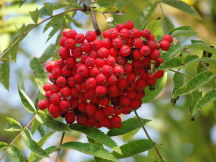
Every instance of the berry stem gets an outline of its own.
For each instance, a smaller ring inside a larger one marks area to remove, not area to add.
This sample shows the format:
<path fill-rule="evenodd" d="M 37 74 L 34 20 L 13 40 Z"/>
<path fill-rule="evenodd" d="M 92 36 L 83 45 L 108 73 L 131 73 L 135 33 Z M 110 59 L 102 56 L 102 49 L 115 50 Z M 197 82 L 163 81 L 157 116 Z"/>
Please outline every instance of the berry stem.
<path fill-rule="evenodd" d="M 59 157 L 60 151 L 61 150 L 60 147 L 63 142 L 64 136 L 65 136 L 65 132 L 63 132 L 60 140 L 59 147 L 56 158 L 55 162 L 56 161 L 57 162 Z"/>
<path fill-rule="evenodd" d="M 21 136 L 21 132 L 23 131 L 20 131 L 17 135 L 11 142 L 7 147 L 6 145 L 6 148 L 3 150 L 1 151 L 4 151 L 0 158 L 0 162 L 2 160 L 7 153 L 6 150 L 9 145 L 11 145 L 15 143 L 17 139 Z M 29 122 L 24 128 L 24 129 L 29 127 L 35 119 L 34 116 Z"/>
<path fill-rule="evenodd" d="M 56 14 L 51 16 L 43 20 L 38 23 L 35 24 L 29 29 L 25 32 L 19 37 L 5 50 L 4 51 L 0 56 L 1 57 L 5 55 L 9 50 L 19 42 L 31 31 L 35 28 L 47 21 L 53 18 L 61 15 L 67 13 L 77 11 L 88 11 L 88 8 L 74 8 L 76 9 L 72 9 Z"/>
<path fill-rule="evenodd" d="M 90 8 L 90 12 L 91 18 L 93 25 L 95 31 L 97 35 L 101 35 L 101 31 L 98 25 L 96 17 L 95 12 L 92 8 Z M 90 0 L 90 4 L 93 4 L 95 2 L 91 0 Z"/>
<path fill-rule="evenodd" d="M 163 159 L 157 147 L 155 146 L 154 145 L 154 149 L 160 160 L 163 161 Z M 144 132 L 149 140 L 153 141 L 149 134 L 144 126 L 142 126 L 142 128 Z M 140 120 L 142 123 L 142 121 L 138 114 L 136 110 L 134 112 L 138 120 Z"/>

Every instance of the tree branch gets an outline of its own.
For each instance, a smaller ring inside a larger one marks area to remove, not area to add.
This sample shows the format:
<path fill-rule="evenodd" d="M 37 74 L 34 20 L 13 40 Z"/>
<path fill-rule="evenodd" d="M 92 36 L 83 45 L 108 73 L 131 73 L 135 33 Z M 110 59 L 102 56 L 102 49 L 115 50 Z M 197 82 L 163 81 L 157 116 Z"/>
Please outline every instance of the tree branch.
<path fill-rule="evenodd" d="M 59 147 L 56 158 L 55 162 L 57 162 L 59 157 L 60 151 L 61 150 L 60 147 L 63 142 L 64 136 L 65 136 L 65 132 L 63 132 L 61 138 L 59 145 Z"/>
<path fill-rule="evenodd" d="M 7 152 L 6 151 L 7 147 L 10 145 L 14 144 L 16 141 L 21 135 L 21 131 L 22 132 L 21 130 L 17 135 L 11 142 L 3 151 L 3 153 L 0 158 L 0 161 L 3 159 Z M 29 122 L 24 128 L 24 129 L 29 127 L 35 119 L 34 116 Z"/>
<path fill-rule="evenodd" d="M 154 149 L 160 160 L 163 161 L 163 159 L 157 147 L 155 146 L 154 145 Z M 143 125 L 142 128 L 144 132 L 149 140 L 153 141 L 149 134 L 148 133 L 145 127 Z M 140 120 L 142 123 L 142 121 L 138 114 L 136 110 L 134 112 L 138 120 Z"/>
<path fill-rule="evenodd" d="M 14 46 L 20 41 L 31 31 L 35 28 L 47 21 L 53 18 L 64 14 L 67 13 L 75 11 L 88 11 L 88 8 L 75 8 L 77 9 L 73 9 L 62 12 L 51 16 L 45 19 L 31 27 L 30 29 L 25 32 L 18 38 L 5 50 L 3 52 L 0 56 L 1 57 L 5 55 L 9 50 L 11 48 Z"/>

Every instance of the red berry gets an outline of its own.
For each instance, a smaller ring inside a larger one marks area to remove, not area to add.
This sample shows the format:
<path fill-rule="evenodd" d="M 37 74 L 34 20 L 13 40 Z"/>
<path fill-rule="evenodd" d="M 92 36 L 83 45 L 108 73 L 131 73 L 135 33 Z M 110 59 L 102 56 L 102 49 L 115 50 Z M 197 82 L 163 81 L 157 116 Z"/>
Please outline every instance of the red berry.
<path fill-rule="evenodd" d="M 64 87 L 60 89 L 60 93 L 63 97 L 67 97 L 70 96 L 71 92 L 70 88 L 66 86 L 67 87 Z"/>
<path fill-rule="evenodd" d="M 94 67 L 89 70 L 90 75 L 94 77 L 98 75 L 100 72 L 100 70 L 96 67 Z"/>
<path fill-rule="evenodd" d="M 130 32 L 131 34 L 131 38 L 137 38 L 141 36 L 141 33 L 139 29 L 133 28 Z"/>
<path fill-rule="evenodd" d="M 96 106 L 94 104 L 90 104 L 90 103 L 86 105 L 86 113 L 90 116 L 91 116 L 95 113 L 96 109 Z"/>
<path fill-rule="evenodd" d="M 147 45 L 146 47 L 145 45 L 140 48 L 140 53 L 142 56 L 146 56 L 150 55 L 151 51 L 151 50 Z"/>
<path fill-rule="evenodd" d="M 99 39 L 95 39 L 92 43 L 92 46 L 93 50 L 97 50 L 101 48 L 103 46 L 103 42 Z"/>
<path fill-rule="evenodd" d="M 71 106 L 70 101 L 66 100 L 61 100 L 59 103 L 59 105 L 61 113 L 65 113 L 69 111 L 68 110 L 70 107 Z"/>
<path fill-rule="evenodd" d="M 66 39 L 65 42 L 64 48 L 65 47 L 68 49 L 73 49 L 74 48 L 76 44 L 75 40 L 71 39 Z"/>
<path fill-rule="evenodd" d="M 62 76 L 59 76 L 56 81 L 56 84 L 61 87 L 65 86 L 67 82 L 66 78 Z"/>
<path fill-rule="evenodd" d="M 113 115 L 115 112 L 115 110 L 113 106 L 108 106 L 104 108 L 103 111 L 104 115 L 109 116 Z"/>
<path fill-rule="evenodd" d="M 50 88 L 52 84 L 48 83 L 47 83 L 43 85 L 43 90 L 46 91 L 50 90 Z"/>
<path fill-rule="evenodd" d="M 51 73 L 53 69 L 55 66 L 55 62 L 53 61 L 48 61 L 45 66 L 45 68 L 47 72 Z"/>
<path fill-rule="evenodd" d="M 118 77 L 122 76 L 124 72 L 123 67 L 119 65 L 115 65 L 113 69 L 113 74 Z"/>
<path fill-rule="evenodd" d="M 88 67 L 87 69 L 86 65 L 82 65 L 84 64 L 80 65 L 77 69 L 77 73 L 83 76 L 87 76 L 88 74 Z"/>
<path fill-rule="evenodd" d="M 105 117 L 102 111 L 98 110 L 100 111 L 96 111 L 94 114 L 94 118 L 98 121 L 101 121 L 104 117 L 105 119 Z"/>
<path fill-rule="evenodd" d="M 96 76 L 96 79 L 97 83 L 103 85 L 101 84 L 105 84 L 106 80 L 106 76 L 104 74 L 100 73 Z"/>
<path fill-rule="evenodd" d="M 122 39 L 118 38 L 116 38 L 112 40 L 112 44 L 114 48 L 121 48 L 123 44 Z"/>
<path fill-rule="evenodd" d="M 80 44 L 84 42 L 85 38 L 84 34 L 80 33 L 79 33 L 75 36 L 75 40 L 77 44 L 78 42 Z"/>
<path fill-rule="evenodd" d="M 133 29 L 134 25 L 135 24 L 131 21 L 128 21 L 124 24 L 125 28 L 129 29 Z"/>
<path fill-rule="evenodd" d="M 127 56 L 130 55 L 131 51 L 131 48 L 129 46 L 125 45 L 123 45 L 120 50 L 120 54 L 123 56 Z"/>
<path fill-rule="evenodd" d="M 138 38 L 134 39 L 133 43 L 135 48 L 141 48 L 143 44 L 143 40 L 141 38 Z"/>
<path fill-rule="evenodd" d="M 112 44 L 110 39 L 106 38 L 102 41 L 103 47 L 110 49 L 108 48 L 111 48 Z"/>
<path fill-rule="evenodd" d="M 109 50 L 106 48 L 103 47 L 98 50 L 98 55 L 100 58 L 104 58 L 108 57 L 109 53 Z"/>
<path fill-rule="evenodd" d="M 164 71 L 162 70 L 158 70 L 154 75 L 154 77 L 158 79 L 163 77 L 164 73 Z"/>
<path fill-rule="evenodd" d="M 102 70 L 101 68 L 101 73 L 102 73 L 106 76 L 110 76 L 112 74 L 113 70 L 112 66 L 108 65 L 103 65 Z"/>
<path fill-rule="evenodd" d="M 168 35 L 165 35 L 161 38 L 164 40 L 168 41 L 170 43 L 172 43 L 173 39 L 173 37 L 172 36 L 167 34 Z"/>
<path fill-rule="evenodd" d="M 117 36 L 118 38 L 118 30 L 114 28 L 109 28 L 111 29 L 107 30 L 107 38 L 112 39 L 116 38 Z"/>
<path fill-rule="evenodd" d="M 160 40 L 160 46 L 162 50 L 167 51 L 168 51 L 170 47 L 170 43 L 166 40 L 162 40 L 161 42 Z"/>
<path fill-rule="evenodd" d="M 65 59 L 69 58 L 70 54 L 69 55 L 69 50 L 67 48 L 63 47 L 59 50 L 59 55 L 61 59 Z"/>
<path fill-rule="evenodd" d="M 78 124 L 82 125 L 86 124 L 87 120 L 84 116 L 77 116 L 76 120 Z"/>
<path fill-rule="evenodd" d="M 129 30 L 124 28 L 125 29 L 122 29 L 119 33 L 120 37 L 123 39 L 128 39 L 130 37 L 130 33 Z"/>
<path fill-rule="evenodd" d="M 96 66 L 99 68 L 101 68 L 104 64 L 105 66 L 105 62 L 104 59 L 97 58 L 95 62 Z"/>
<path fill-rule="evenodd" d="M 82 52 L 81 48 L 77 47 L 72 50 L 72 55 L 74 58 L 78 58 L 82 56 Z"/>
<path fill-rule="evenodd" d="M 106 64 L 111 65 L 109 66 L 114 66 L 116 62 L 116 58 L 112 56 L 108 56 L 106 59 Z"/>
<path fill-rule="evenodd" d="M 96 32 L 92 31 L 88 31 L 85 36 L 86 40 L 90 42 L 94 41 L 95 40 L 97 36 Z"/>
<path fill-rule="evenodd" d="M 90 52 L 92 48 L 91 49 L 91 44 L 88 42 L 83 42 L 80 47 L 83 52 Z"/>
<path fill-rule="evenodd" d="M 95 92 L 97 96 L 103 96 L 107 93 L 107 89 L 106 86 L 98 85 L 96 88 Z"/>
<path fill-rule="evenodd" d="M 65 119 L 68 124 L 70 124 L 74 122 L 75 120 L 75 114 L 73 112 L 69 112 L 65 114 Z"/>
<path fill-rule="evenodd" d="M 92 89 L 94 89 L 96 87 L 97 83 L 95 78 L 91 77 L 87 79 L 85 85 L 86 83 L 87 88 Z"/>
<path fill-rule="evenodd" d="M 113 116 L 111 119 L 111 123 L 114 128 L 120 128 L 122 126 L 122 122 L 120 117 L 116 115 L 117 116 Z"/>
<path fill-rule="evenodd" d="M 95 59 L 91 57 L 87 57 L 85 60 L 85 65 L 89 67 L 93 67 L 95 64 Z"/>
<path fill-rule="evenodd" d="M 60 101 L 60 95 L 57 93 L 53 93 L 50 97 L 50 99 L 51 103 L 56 104 L 58 104 Z"/>
<path fill-rule="evenodd" d="M 59 117 L 60 113 L 59 107 L 57 105 L 51 104 L 48 109 L 49 112 L 52 117 L 55 118 Z"/>
<path fill-rule="evenodd" d="M 107 80 L 108 85 L 115 85 L 117 83 L 117 79 L 115 75 L 111 75 Z"/>

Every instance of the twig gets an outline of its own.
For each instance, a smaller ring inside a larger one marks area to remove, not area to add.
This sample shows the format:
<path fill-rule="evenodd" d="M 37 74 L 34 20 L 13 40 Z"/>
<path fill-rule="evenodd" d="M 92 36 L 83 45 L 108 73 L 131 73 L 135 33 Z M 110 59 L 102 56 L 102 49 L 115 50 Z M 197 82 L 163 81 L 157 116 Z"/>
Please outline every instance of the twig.
<path fill-rule="evenodd" d="M 3 159 L 7 152 L 6 151 L 7 147 L 10 145 L 14 144 L 16 141 L 21 135 L 21 131 L 22 132 L 21 130 L 18 134 L 11 142 L 3 151 L 4 151 L 0 158 L 0 161 Z M 24 129 L 29 127 L 35 119 L 34 116 L 29 122 L 24 128 Z"/>
<path fill-rule="evenodd" d="M 91 18 L 93 25 L 95 31 L 97 35 L 101 35 L 101 31 L 98 25 L 96 17 L 95 12 L 94 10 L 90 8 L 90 12 Z M 91 0 L 90 0 L 90 4 L 92 4 Z"/>
<path fill-rule="evenodd" d="M 86 11 L 89 9 L 87 8 L 75 8 L 77 9 L 73 9 L 62 12 L 51 16 L 45 19 L 31 27 L 30 29 L 25 32 L 17 39 L 4 51 L 3 52 L 0 56 L 1 57 L 5 55 L 9 50 L 11 48 L 24 38 L 29 32 L 38 26 L 51 19 L 54 17 L 62 15 L 66 13 L 72 12 L 75 11 Z"/>
<path fill-rule="evenodd" d="M 155 146 L 154 145 L 154 149 L 160 160 L 163 161 L 163 159 L 157 147 Z M 142 128 L 144 132 L 149 140 L 153 141 L 149 134 L 148 133 L 145 127 L 143 125 Z M 142 121 L 138 114 L 136 110 L 134 112 L 136 116 L 138 119 L 138 120 Z"/>
<path fill-rule="evenodd" d="M 60 147 L 63 142 L 64 136 L 65 136 L 65 132 L 63 132 L 61 138 L 59 145 L 59 148 L 57 154 L 55 162 L 56 161 L 57 162 L 59 157 L 60 151 L 61 150 Z"/>

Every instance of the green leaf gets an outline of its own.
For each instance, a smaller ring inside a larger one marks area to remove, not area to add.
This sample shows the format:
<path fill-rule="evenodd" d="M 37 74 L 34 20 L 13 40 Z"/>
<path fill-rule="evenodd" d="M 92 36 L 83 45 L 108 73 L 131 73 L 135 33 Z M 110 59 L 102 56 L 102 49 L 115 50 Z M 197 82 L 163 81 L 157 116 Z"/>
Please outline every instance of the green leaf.
<path fill-rule="evenodd" d="M 187 48 L 190 49 L 196 49 L 203 50 L 209 52 L 213 54 L 216 54 L 216 48 L 214 48 L 210 47 L 210 45 L 204 42 L 198 41 L 194 41 L 193 39 L 192 44 L 188 45 Z"/>
<path fill-rule="evenodd" d="M 53 28 L 50 32 L 46 41 L 47 43 L 57 32 L 58 34 L 58 30 L 60 30 L 62 26 L 63 22 L 61 24 L 60 22 L 57 26 L 53 26 Z M 63 20 L 62 19 L 62 21 L 63 21 Z"/>
<path fill-rule="evenodd" d="M 185 95 L 194 91 L 200 87 L 208 82 L 216 76 L 212 73 L 213 72 L 207 71 L 200 73 L 197 75 L 187 83 L 180 87 L 181 88 L 176 89 L 176 90 L 173 95 L 173 97 L 182 96 L 180 95 Z"/>
<path fill-rule="evenodd" d="M 19 94 L 23 105 L 26 109 L 27 110 L 32 113 L 36 113 L 36 109 L 33 103 L 30 98 L 26 95 L 25 91 L 21 88 L 23 84 L 22 79 L 20 79 L 18 89 Z"/>
<path fill-rule="evenodd" d="M 125 141 L 128 141 L 132 139 L 137 133 L 140 129 L 141 128 L 138 128 L 134 130 L 124 134 L 123 137 L 124 142 Z"/>
<path fill-rule="evenodd" d="M 117 159 L 109 152 L 103 148 L 99 145 L 91 143 L 87 143 L 73 142 L 68 142 L 63 144 L 62 143 L 61 148 L 66 149 L 72 149 L 77 150 L 86 154 L 87 154 L 97 157 L 113 161 L 117 161 Z"/>
<path fill-rule="evenodd" d="M 195 55 L 188 55 L 184 57 L 175 57 L 168 60 L 163 63 L 159 68 L 160 69 L 167 69 L 178 68 L 186 65 L 187 64 L 192 62 L 193 61 L 201 59 L 197 56 Z"/>
<path fill-rule="evenodd" d="M 35 155 L 37 154 L 31 153 L 28 160 L 30 162 L 37 162 L 41 160 L 42 158 L 42 157 Z M 51 146 L 45 149 L 45 150 L 47 154 L 50 154 L 58 150 L 59 149 L 55 146 Z"/>
<path fill-rule="evenodd" d="M 162 20 L 163 34 L 167 34 L 169 31 L 175 27 L 173 23 L 172 22 L 168 17 L 164 16 Z"/>
<path fill-rule="evenodd" d="M 7 117 L 8 125 L 7 129 L 5 129 L 5 131 L 9 131 L 12 132 L 16 131 L 20 131 L 24 128 L 20 125 L 20 123 L 15 120 L 15 119 Z"/>
<path fill-rule="evenodd" d="M 25 129 L 21 132 L 21 136 L 25 144 L 32 152 L 41 157 L 49 157 L 47 153 L 32 139 L 31 134 L 27 128 L 23 128 Z"/>
<path fill-rule="evenodd" d="M 157 80 L 157 82 L 155 86 L 155 89 L 153 90 L 149 89 L 151 88 L 145 89 L 146 93 L 147 94 L 143 97 L 142 101 L 143 103 L 147 103 L 154 99 L 162 90 L 166 84 L 167 80 L 167 73 L 164 73 L 164 74 L 163 78 Z"/>
<path fill-rule="evenodd" d="M 143 11 L 143 16 L 141 16 L 143 21 L 141 22 L 143 23 L 142 27 L 144 27 L 146 25 L 154 11 L 157 6 L 158 2 L 154 2 L 149 4 L 148 5 Z"/>
<path fill-rule="evenodd" d="M 197 91 L 193 91 L 192 94 L 192 105 L 191 103 L 192 108 L 193 108 L 195 104 L 196 104 L 200 97 L 201 99 L 202 95 L 202 91 L 196 90 Z"/>
<path fill-rule="evenodd" d="M 125 121 L 122 123 L 122 127 L 120 128 L 115 128 L 108 131 L 108 135 L 111 136 L 115 136 L 122 135 L 129 132 L 141 127 L 145 125 L 149 120 L 144 119 L 141 121 L 135 118 L 130 118 L 132 119 L 129 119 Z"/>
<path fill-rule="evenodd" d="M 9 145 L 7 149 L 8 153 L 13 159 L 14 162 L 24 162 L 25 161 L 25 157 L 24 156 L 15 145 Z"/>
<path fill-rule="evenodd" d="M 8 51 L 4 56 L 3 55 L 1 59 L 0 70 L 0 81 L 7 90 L 9 90 L 9 86 L 10 74 L 10 61 L 9 52 L 11 51 Z"/>
<path fill-rule="evenodd" d="M 55 45 L 54 44 L 50 44 L 46 49 L 42 55 L 39 59 L 40 63 L 44 63 L 46 61 L 51 57 L 57 53 L 57 49 Z"/>
<path fill-rule="evenodd" d="M 213 108 L 215 120 L 216 118 L 216 99 L 213 104 Z"/>
<path fill-rule="evenodd" d="M 159 36 L 163 35 L 162 34 L 162 28 L 161 27 L 162 23 L 161 19 L 156 19 L 158 20 L 149 21 L 145 27 L 145 29 L 149 29 L 156 37 Z"/>
<path fill-rule="evenodd" d="M 173 29 L 169 31 L 169 34 L 175 37 L 184 36 L 192 36 L 197 34 L 197 32 L 193 30 L 190 26 L 180 26 L 182 27 L 178 27 Z"/>
<path fill-rule="evenodd" d="M 177 56 L 184 51 L 185 48 L 186 50 L 187 45 L 174 45 L 168 50 L 170 51 L 165 52 L 162 57 L 163 57 L 164 61 L 167 61 L 169 59 Z"/>
<path fill-rule="evenodd" d="M 178 0 L 162 0 L 160 1 L 171 6 L 185 12 L 194 16 L 199 19 L 201 19 L 200 15 L 198 13 L 193 7 L 182 1 Z"/>
<path fill-rule="evenodd" d="M 4 149 L 8 146 L 8 144 L 4 142 L 0 142 L 0 151 Z"/>
<path fill-rule="evenodd" d="M 38 143 L 39 146 L 43 146 L 46 141 L 55 133 L 57 132 L 54 131 L 52 131 L 48 133 L 42 137 Z"/>
<path fill-rule="evenodd" d="M 39 12 L 38 7 L 36 10 L 32 11 L 30 11 L 30 15 L 35 24 L 37 24 L 39 16 Z"/>
<path fill-rule="evenodd" d="M 44 3 L 44 6 L 50 16 L 52 15 L 54 8 L 53 4 L 51 3 Z"/>
<path fill-rule="evenodd" d="M 52 129 L 56 131 L 62 131 L 64 132 L 71 131 L 71 130 L 68 125 L 65 124 L 59 121 L 54 119 L 48 115 L 41 111 L 39 111 L 40 116 L 42 121 L 43 121 L 43 124 L 47 127 Z"/>
<path fill-rule="evenodd" d="M 31 133 L 34 134 L 38 128 L 40 124 L 41 123 L 37 121 L 39 120 L 34 120 L 32 124 Z"/>
<path fill-rule="evenodd" d="M 203 96 L 204 97 L 199 98 L 194 106 L 193 110 L 192 111 L 192 116 L 194 117 L 205 105 L 216 99 L 216 90 L 212 90 L 208 92 Z"/>
<path fill-rule="evenodd" d="M 74 130 L 81 132 L 85 134 L 90 138 L 101 144 L 105 145 L 111 148 L 115 151 L 119 153 L 121 153 L 121 151 L 118 146 L 113 139 L 99 130 L 100 129 L 94 128 L 90 128 L 86 126 L 77 124 L 71 124 L 69 127 Z"/>
<path fill-rule="evenodd" d="M 44 94 L 43 85 L 47 83 L 48 83 L 48 81 L 46 73 L 44 70 L 43 66 L 41 64 L 39 59 L 35 58 L 33 58 L 30 63 L 30 65 L 33 71 L 34 75 L 34 77 L 35 81 L 39 88 L 41 93 Z"/>
<path fill-rule="evenodd" d="M 19 46 L 19 42 L 17 43 L 13 46 L 12 46 L 10 50 L 11 60 L 14 62 L 16 62 L 17 52 Z"/>
<path fill-rule="evenodd" d="M 113 153 L 114 156 L 119 159 L 126 158 L 143 152 L 149 150 L 154 147 L 155 143 L 153 141 L 149 140 L 141 139 L 143 140 L 140 140 L 132 141 L 128 143 L 121 146 L 120 147 L 121 151 L 122 149 L 122 155 L 118 154 L 114 152 Z"/>

